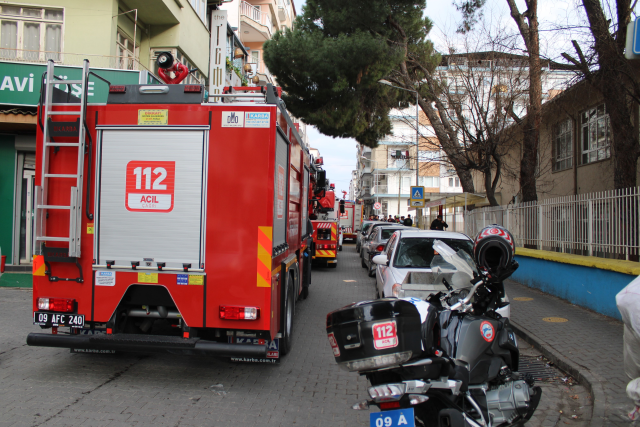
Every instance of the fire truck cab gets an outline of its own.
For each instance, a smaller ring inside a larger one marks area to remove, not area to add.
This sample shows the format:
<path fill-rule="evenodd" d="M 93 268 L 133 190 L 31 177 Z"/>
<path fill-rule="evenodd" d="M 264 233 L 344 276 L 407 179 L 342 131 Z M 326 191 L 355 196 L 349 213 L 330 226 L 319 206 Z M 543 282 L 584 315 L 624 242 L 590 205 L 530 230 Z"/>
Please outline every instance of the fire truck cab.
<path fill-rule="evenodd" d="M 48 63 L 38 115 L 36 194 L 33 305 L 34 324 L 41 325 L 43 332 L 28 334 L 28 345 L 70 348 L 85 352 L 138 351 L 161 351 L 210 354 L 240 361 L 273 362 L 291 350 L 293 318 L 297 298 L 307 296 L 311 278 L 312 227 L 308 227 L 309 152 L 285 108 L 277 87 L 229 88 L 215 98 L 219 102 L 207 102 L 201 85 L 139 85 L 111 86 L 106 106 L 86 104 L 86 90 L 91 72 L 86 60 L 81 81 L 68 83 L 83 87 L 79 100 L 58 89 L 53 62 Z"/>

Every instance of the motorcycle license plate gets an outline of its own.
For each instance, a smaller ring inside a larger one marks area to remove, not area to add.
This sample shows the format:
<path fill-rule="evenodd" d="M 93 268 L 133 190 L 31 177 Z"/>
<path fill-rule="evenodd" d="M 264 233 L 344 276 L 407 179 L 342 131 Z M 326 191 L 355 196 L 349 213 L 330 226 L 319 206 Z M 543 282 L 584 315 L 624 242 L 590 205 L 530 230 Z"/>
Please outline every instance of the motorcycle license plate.
<path fill-rule="evenodd" d="M 59 313 L 43 312 L 34 312 L 34 324 L 42 326 L 56 326 L 54 327 L 67 326 L 73 328 L 84 328 L 84 315 Z"/>
<path fill-rule="evenodd" d="M 414 408 L 410 408 L 406 409 L 402 409 L 380 412 L 370 413 L 370 427 L 415 427 L 414 412 Z"/>

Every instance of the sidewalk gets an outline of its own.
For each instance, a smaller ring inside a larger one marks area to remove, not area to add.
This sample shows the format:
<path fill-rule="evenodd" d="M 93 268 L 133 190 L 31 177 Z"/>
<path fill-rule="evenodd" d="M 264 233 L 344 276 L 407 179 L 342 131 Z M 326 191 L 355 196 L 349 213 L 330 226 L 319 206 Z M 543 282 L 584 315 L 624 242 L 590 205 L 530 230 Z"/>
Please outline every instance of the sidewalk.
<path fill-rule="evenodd" d="M 640 426 L 640 422 L 631 423 L 626 415 L 633 406 L 625 391 L 629 380 L 624 373 L 623 360 L 623 323 L 571 304 L 565 301 L 509 280 L 504 285 L 511 303 L 511 321 L 518 335 L 538 349 L 561 369 L 567 372 L 590 390 L 593 398 L 593 412 L 590 426 L 594 427 L 607 426 Z"/>

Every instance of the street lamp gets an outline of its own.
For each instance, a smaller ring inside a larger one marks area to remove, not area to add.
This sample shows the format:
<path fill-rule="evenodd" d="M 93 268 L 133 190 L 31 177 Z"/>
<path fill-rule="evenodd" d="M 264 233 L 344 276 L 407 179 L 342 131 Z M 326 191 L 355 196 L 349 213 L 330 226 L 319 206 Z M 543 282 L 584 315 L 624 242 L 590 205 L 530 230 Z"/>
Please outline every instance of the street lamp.
<path fill-rule="evenodd" d="M 392 83 L 384 79 L 380 79 L 378 83 L 402 90 L 415 93 L 416 97 L 416 186 L 420 185 L 419 184 L 419 94 L 417 90 L 412 90 L 393 85 Z M 418 226 L 419 219 L 422 215 L 422 209 L 416 209 L 416 226 Z M 410 198 L 411 200 L 411 193 Z M 400 179 L 400 173 L 399 176 Z"/>

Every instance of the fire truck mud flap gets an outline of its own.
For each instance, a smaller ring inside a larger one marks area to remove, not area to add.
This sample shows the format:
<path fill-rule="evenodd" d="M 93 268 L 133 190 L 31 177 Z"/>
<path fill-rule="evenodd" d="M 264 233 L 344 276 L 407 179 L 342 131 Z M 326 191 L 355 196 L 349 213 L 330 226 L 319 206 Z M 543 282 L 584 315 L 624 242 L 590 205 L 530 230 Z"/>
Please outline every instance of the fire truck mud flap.
<path fill-rule="evenodd" d="M 186 338 L 167 336 L 141 335 L 131 334 L 99 335 L 74 335 L 30 333 L 27 338 L 27 345 L 35 346 L 97 350 L 109 350 L 143 352 L 169 352 L 173 353 L 182 351 L 186 353 L 205 354 L 221 357 L 234 357 L 263 358 L 267 356 L 267 345 L 252 345 L 232 344 L 203 340 L 196 338 Z"/>

